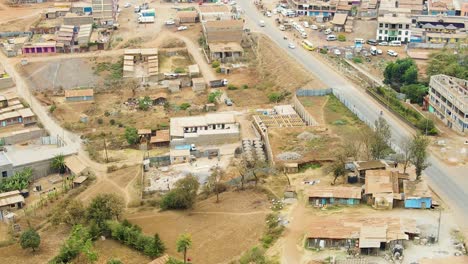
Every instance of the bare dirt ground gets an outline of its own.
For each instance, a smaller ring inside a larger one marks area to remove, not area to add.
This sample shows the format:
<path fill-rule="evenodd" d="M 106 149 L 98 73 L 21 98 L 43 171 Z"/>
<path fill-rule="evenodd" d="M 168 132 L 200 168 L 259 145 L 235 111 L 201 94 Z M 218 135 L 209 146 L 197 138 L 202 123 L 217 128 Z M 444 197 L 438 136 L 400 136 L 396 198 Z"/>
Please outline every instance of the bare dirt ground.
<path fill-rule="evenodd" d="M 46 263 L 58 253 L 61 245 L 68 235 L 69 231 L 67 227 L 61 226 L 58 227 L 48 228 L 40 232 L 39 233 L 41 237 L 41 243 L 39 248 L 35 253 L 30 250 L 26 250 L 22 249 L 19 243 L 14 244 L 10 246 L 0 248 L 0 263 L 19 264 L 29 264 Z"/>
<path fill-rule="evenodd" d="M 266 214 L 270 212 L 266 195 L 250 191 L 229 192 L 220 194 L 220 203 L 215 203 L 215 196 L 198 202 L 193 210 L 185 211 L 169 211 L 165 212 L 151 211 L 128 213 L 126 216 L 131 222 L 140 225 L 145 233 L 151 235 L 158 232 L 168 248 L 168 254 L 180 257 L 175 248 L 176 239 L 180 234 L 187 233 L 191 234 L 193 241 L 193 246 L 188 255 L 192 258 L 193 262 L 206 264 L 215 263 L 224 263 L 257 244 L 264 228 Z"/>
<path fill-rule="evenodd" d="M 98 258 L 96 263 L 101 264 L 105 264 L 111 259 L 118 259 L 124 263 L 129 264 L 136 264 L 147 263 L 151 261 L 147 256 L 145 256 L 139 252 L 131 249 L 127 246 L 123 245 L 116 241 L 107 239 L 109 240 L 97 240 L 94 244 L 94 249 L 98 254 Z"/>
<path fill-rule="evenodd" d="M 51 5 L 50 3 L 34 4 L 18 6 L 18 7 L 9 6 L 6 1 L 0 1 L 0 28 L 4 31 L 22 31 L 27 30 L 32 23 L 38 19 L 38 15 L 46 8 Z"/>

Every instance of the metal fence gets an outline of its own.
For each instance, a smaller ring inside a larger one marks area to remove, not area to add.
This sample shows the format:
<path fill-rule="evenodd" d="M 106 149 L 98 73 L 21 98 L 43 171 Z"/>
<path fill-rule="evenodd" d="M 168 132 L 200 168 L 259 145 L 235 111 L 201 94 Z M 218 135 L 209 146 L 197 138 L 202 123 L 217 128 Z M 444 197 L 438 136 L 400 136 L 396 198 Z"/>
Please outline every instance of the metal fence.
<path fill-rule="evenodd" d="M 32 32 L 29 31 L 25 32 L 20 31 L 16 31 L 14 32 L 0 32 L 0 38 L 9 38 L 13 37 L 28 36 L 32 36 Z"/>
<path fill-rule="evenodd" d="M 302 96 L 308 96 L 306 97 L 315 96 L 324 96 L 332 93 L 332 88 L 329 88 L 325 89 L 300 89 L 296 91 L 296 95 L 301 97 Z"/>
<path fill-rule="evenodd" d="M 151 166 L 157 166 L 155 167 L 164 166 L 170 165 L 170 156 L 168 155 L 166 156 L 160 156 L 150 157 L 148 158 L 150 161 Z"/>
<path fill-rule="evenodd" d="M 308 126 L 315 126 L 320 125 L 316 121 L 305 108 L 296 96 L 294 96 L 293 99 L 293 105 L 295 110 L 299 115 L 305 122 Z"/>

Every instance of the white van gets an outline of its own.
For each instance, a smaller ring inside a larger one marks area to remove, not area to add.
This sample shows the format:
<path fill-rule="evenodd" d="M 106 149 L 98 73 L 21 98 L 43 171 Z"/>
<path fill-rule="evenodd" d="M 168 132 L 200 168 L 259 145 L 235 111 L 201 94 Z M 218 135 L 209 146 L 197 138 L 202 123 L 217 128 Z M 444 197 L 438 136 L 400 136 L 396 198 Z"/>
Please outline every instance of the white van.
<path fill-rule="evenodd" d="M 334 35 L 328 35 L 326 39 L 328 41 L 333 41 L 337 40 L 337 37 Z"/>
<path fill-rule="evenodd" d="M 303 32 L 301 33 L 301 37 L 305 39 L 306 37 L 307 39 L 307 33 Z"/>
<path fill-rule="evenodd" d="M 327 29 L 323 32 L 327 35 L 331 34 L 332 32 L 333 31 L 329 28 Z"/>
<path fill-rule="evenodd" d="M 260 20 L 259 22 L 259 26 L 261 27 L 265 27 L 265 21 L 264 20 Z"/>
<path fill-rule="evenodd" d="M 285 29 L 286 29 L 284 25 L 280 25 L 279 28 L 281 31 L 285 31 Z"/>
<path fill-rule="evenodd" d="M 371 55 L 376 56 L 377 54 L 377 48 L 375 46 L 371 46 L 370 49 L 370 51 Z"/>
<path fill-rule="evenodd" d="M 402 46 L 401 41 L 391 41 L 389 44 L 389 46 L 401 46 L 401 44 Z"/>

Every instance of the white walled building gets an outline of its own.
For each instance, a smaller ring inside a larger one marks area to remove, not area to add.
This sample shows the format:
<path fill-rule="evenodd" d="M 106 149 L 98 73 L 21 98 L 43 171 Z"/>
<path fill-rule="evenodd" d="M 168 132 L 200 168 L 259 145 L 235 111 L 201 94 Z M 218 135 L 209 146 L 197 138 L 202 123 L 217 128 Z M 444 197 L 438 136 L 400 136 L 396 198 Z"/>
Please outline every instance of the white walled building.
<path fill-rule="evenodd" d="M 411 25 L 412 23 L 411 18 L 404 15 L 396 14 L 385 14 L 384 16 L 378 17 L 378 25 L 377 29 L 376 38 L 379 41 L 389 41 L 387 42 L 394 41 L 409 42 L 411 35 Z"/>

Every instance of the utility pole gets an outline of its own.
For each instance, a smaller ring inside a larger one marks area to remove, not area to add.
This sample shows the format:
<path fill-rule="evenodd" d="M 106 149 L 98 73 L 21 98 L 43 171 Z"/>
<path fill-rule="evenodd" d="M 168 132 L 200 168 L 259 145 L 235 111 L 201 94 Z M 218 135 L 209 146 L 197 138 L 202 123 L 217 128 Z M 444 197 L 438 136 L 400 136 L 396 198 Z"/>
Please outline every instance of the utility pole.
<path fill-rule="evenodd" d="M 441 209 L 439 212 L 438 226 L 437 237 L 437 243 L 439 243 L 440 230 L 441 222 Z"/>
<path fill-rule="evenodd" d="M 108 157 L 107 147 L 106 142 L 106 135 L 107 134 L 103 133 L 104 146 L 106 158 L 106 163 L 107 163 L 109 162 Z"/>

